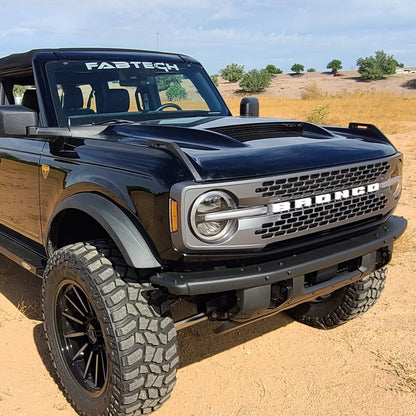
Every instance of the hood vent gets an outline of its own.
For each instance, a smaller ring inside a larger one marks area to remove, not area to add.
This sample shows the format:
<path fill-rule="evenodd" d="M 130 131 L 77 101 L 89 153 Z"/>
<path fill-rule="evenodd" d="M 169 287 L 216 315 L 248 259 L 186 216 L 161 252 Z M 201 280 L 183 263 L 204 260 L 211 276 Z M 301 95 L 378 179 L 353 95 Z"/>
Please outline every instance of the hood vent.
<path fill-rule="evenodd" d="M 241 142 L 262 139 L 284 137 L 295 137 L 303 134 L 303 123 L 299 122 L 280 122 L 278 123 L 262 123 L 256 124 L 234 125 L 215 128 L 210 129 L 210 130 L 233 138 Z"/>

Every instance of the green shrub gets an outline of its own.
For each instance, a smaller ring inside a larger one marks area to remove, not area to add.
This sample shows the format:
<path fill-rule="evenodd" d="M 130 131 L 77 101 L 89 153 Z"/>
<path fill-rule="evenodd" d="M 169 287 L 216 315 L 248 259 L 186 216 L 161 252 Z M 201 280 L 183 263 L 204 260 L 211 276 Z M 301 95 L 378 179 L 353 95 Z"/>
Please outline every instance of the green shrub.
<path fill-rule="evenodd" d="M 270 64 L 265 67 L 265 70 L 271 74 L 272 75 L 276 74 L 280 74 L 284 72 L 279 68 L 272 64 Z"/>
<path fill-rule="evenodd" d="M 392 55 L 387 55 L 384 51 L 376 51 L 374 57 L 372 56 L 364 58 L 360 58 L 357 60 L 358 72 L 360 73 L 363 80 L 375 80 L 384 78 L 388 75 L 395 73 L 398 62 L 394 59 Z"/>
<path fill-rule="evenodd" d="M 219 87 L 217 86 L 219 85 L 218 82 L 218 75 L 214 74 L 216 75 L 212 75 L 210 76 L 212 81 L 214 82 L 215 86 Z"/>
<path fill-rule="evenodd" d="M 170 85 L 166 91 L 166 95 L 168 100 L 171 101 L 176 101 L 184 99 L 186 99 L 187 95 L 187 92 L 180 84 L 174 83 Z"/>
<path fill-rule="evenodd" d="M 323 105 L 325 106 L 318 107 L 313 109 L 310 113 L 306 115 L 306 120 L 311 123 L 318 124 L 324 124 L 325 121 L 330 112 L 329 107 L 329 105 Z"/>
<path fill-rule="evenodd" d="M 254 69 L 244 74 L 244 75 L 239 84 L 242 91 L 251 93 L 263 91 L 265 88 L 269 87 L 272 79 L 272 75 L 268 71 L 264 69 L 260 70 Z"/>
<path fill-rule="evenodd" d="M 312 72 L 316 72 L 316 69 L 314 68 L 309 68 L 308 67 L 307 72 L 312 73 Z"/>
<path fill-rule="evenodd" d="M 220 70 L 220 75 L 225 79 L 231 82 L 236 82 L 242 79 L 242 78 L 244 74 L 244 67 L 243 65 L 239 65 L 235 63 L 233 63 L 228 65 L 224 68 Z"/>

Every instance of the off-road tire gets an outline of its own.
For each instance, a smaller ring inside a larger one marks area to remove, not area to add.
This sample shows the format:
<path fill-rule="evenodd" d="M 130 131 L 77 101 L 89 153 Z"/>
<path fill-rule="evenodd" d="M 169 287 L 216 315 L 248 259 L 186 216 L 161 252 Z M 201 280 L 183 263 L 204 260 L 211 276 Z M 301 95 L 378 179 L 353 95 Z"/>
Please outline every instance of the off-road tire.
<path fill-rule="evenodd" d="M 149 283 L 125 282 L 112 263 L 112 244 L 101 243 L 76 243 L 57 250 L 49 260 L 45 271 L 42 289 L 42 302 L 45 332 L 52 362 L 56 371 L 57 378 L 68 400 L 82 416 L 113 416 L 146 414 L 158 409 L 169 397 L 175 383 L 178 360 L 175 328 L 171 316 L 161 316 L 160 309 L 149 304 L 148 300 L 151 292 L 155 290 Z M 115 262 L 120 263 L 120 255 L 115 255 Z"/>
<path fill-rule="evenodd" d="M 339 289 L 326 298 L 312 302 L 308 302 L 297 306 L 287 311 L 292 318 L 298 321 L 314 327 L 328 329 L 336 327 L 345 323 L 350 320 L 355 318 L 367 311 L 376 302 L 384 288 L 386 279 L 387 269 L 382 268 L 366 276 L 361 280 Z"/>

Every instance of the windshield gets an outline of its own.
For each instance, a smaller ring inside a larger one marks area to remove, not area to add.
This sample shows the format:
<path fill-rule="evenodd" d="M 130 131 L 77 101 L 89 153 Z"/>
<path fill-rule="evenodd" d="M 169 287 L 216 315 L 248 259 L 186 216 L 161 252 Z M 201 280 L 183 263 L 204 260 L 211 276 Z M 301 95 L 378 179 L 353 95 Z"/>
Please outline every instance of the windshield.
<path fill-rule="evenodd" d="M 131 61 L 114 62 L 80 61 L 50 62 L 46 65 L 49 85 L 59 126 L 91 124 L 111 122 L 130 122 L 181 117 L 229 115 L 229 111 L 204 70 L 197 63 L 186 63 L 178 60 L 169 62 Z"/>

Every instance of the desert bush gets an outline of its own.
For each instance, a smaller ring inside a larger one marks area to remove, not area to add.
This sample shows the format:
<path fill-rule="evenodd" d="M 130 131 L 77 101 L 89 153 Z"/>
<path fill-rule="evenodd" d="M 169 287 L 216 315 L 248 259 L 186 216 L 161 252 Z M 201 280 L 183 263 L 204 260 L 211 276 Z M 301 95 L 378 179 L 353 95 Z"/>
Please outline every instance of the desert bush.
<path fill-rule="evenodd" d="M 338 73 L 339 70 L 342 69 L 342 63 L 341 61 L 337 59 L 334 59 L 327 64 L 327 69 L 331 69 L 333 71 L 330 71 L 334 74 Z"/>
<path fill-rule="evenodd" d="M 260 70 L 254 69 L 244 74 L 239 84 L 242 91 L 250 93 L 262 91 L 269 86 L 271 82 L 272 76 L 267 70 L 264 69 Z"/>
<path fill-rule="evenodd" d="M 376 51 L 374 57 L 372 56 L 364 58 L 360 58 L 357 60 L 358 72 L 360 73 L 363 80 L 371 80 L 384 79 L 387 75 L 394 74 L 399 63 L 393 58 L 393 55 L 387 55 L 384 51 Z"/>
<path fill-rule="evenodd" d="M 170 85 L 166 91 L 166 96 L 169 101 L 178 101 L 187 97 L 187 93 L 185 89 L 180 84 L 174 83 Z"/>
<path fill-rule="evenodd" d="M 312 82 L 314 83 L 307 84 L 304 88 L 301 93 L 301 98 L 305 100 L 321 99 L 322 98 L 326 96 L 326 95 L 318 86 L 316 82 Z"/>
<path fill-rule="evenodd" d="M 267 70 L 271 75 L 280 74 L 284 72 L 279 68 L 272 64 L 270 64 L 266 66 L 265 68 L 266 72 Z"/>
<path fill-rule="evenodd" d="M 217 87 L 219 86 L 218 79 L 218 75 L 214 74 L 216 75 L 210 75 L 211 80 L 212 80 Z"/>
<path fill-rule="evenodd" d="M 296 63 L 292 65 L 291 70 L 292 71 L 296 74 L 299 74 L 304 71 L 304 66 L 300 64 Z"/>
<path fill-rule="evenodd" d="M 239 65 L 235 63 L 231 63 L 224 68 L 220 70 L 220 75 L 225 79 L 231 82 L 236 82 L 242 79 L 242 78 L 244 74 L 244 65 Z"/>
<path fill-rule="evenodd" d="M 305 118 L 308 122 L 316 124 L 324 124 L 326 119 L 330 113 L 329 106 L 328 104 L 323 106 L 314 108 L 310 113 L 306 114 Z"/>
<path fill-rule="evenodd" d="M 312 73 L 312 72 L 316 72 L 316 69 L 314 68 L 309 68 L 308 67 L 307 72 Z"/>

